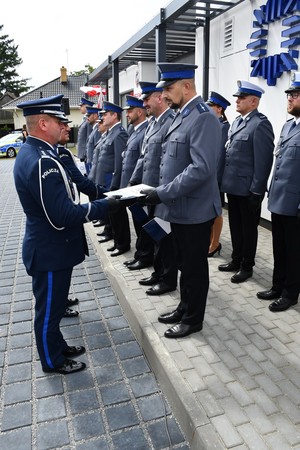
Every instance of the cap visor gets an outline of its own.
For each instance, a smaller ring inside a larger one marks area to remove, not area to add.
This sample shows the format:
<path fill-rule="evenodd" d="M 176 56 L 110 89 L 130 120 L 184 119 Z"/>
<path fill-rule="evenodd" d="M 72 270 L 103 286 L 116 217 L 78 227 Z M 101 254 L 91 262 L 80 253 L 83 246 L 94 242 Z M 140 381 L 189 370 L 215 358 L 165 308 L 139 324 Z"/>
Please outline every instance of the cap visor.
<path fill-rule="evenodd" d="M 172 80 L 163 80 L 159 82 L 156 86 L 158 88 L 164 88 L 173 84 L 178 81 L 178 79 L 174 79 Z"/>

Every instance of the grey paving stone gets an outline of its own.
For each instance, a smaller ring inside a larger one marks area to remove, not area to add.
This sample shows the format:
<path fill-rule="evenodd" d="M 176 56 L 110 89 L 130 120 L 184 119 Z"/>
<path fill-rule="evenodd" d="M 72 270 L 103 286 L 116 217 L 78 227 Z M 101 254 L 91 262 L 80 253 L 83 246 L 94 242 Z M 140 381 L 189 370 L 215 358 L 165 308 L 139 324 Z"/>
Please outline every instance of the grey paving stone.
<path fill-rule="evenodd" d="M 109 330 L 116 330 L 124 328 L 128 328 L 128 324 L 127 320 L 124 317 L 120 318 L 115 318 L 107 320 L 107 323 Z"/>
<path fill-rule="evenodd" d="M 88 336 L 86 340 L 88 344 L 89 349 L 92 350 L 93 350 L 105 347 L 109 347 L 111 346 L 111 342 L 109 338 L 106 333 L 101 333 L 101 334 L 90 336 Z"/>
<path fill-rule="evenodd" d="M 32 331 L 32 325 L 31 321 L 26 321 L 24 322 L 18 322 L 14 324 L 12 324 L 11 329 L 11 333 L 12 335 L 17 334 L 21 334 L 28 333 Z"/>
<path fill-rule="evenodd" d="M 137 414 L 132 404 L 127 404 L 123 405 L 119 405 L 107 408 L 106 408 L 105 412 L 107 419 L 108 425 L 110 430 L 113 431 L 119 430 L 127 427 L 131 427 L 137 425 L 139 421 Z"/>
<path fill-rule="evenodd" d="M 98 320 L 99 321 L 95 321 L 92 323 L 88 323 L 83 325 L 84 331 L 87 336 L 96 335 L 103 333 L 106 331 L 104 323 Z"/>
<path fill-rule="evenodd" d="M 171 418 L 167 418 L 153 423 L 151 423 L 147 426 L 153 445 L 155 449 L 172 448 L 174 445 L 182 443 L 184 439 L 181 433 L 175 420 Z M 166 434 L 166 428 L 169 431 Z"/>
<path fill-rule="evenodd" d="M 11 336 L 9 342 L 11 350 L 12 349 L 14 349 L 26 347 L 31 347 L 32 345 L 32 335 L 31 333 L 27 333 L 22 335 L 17 335 Z"/>
<path fill-rule="evenodd" d="M 104 406 L 108 406 L 124 402 L 129 401 L 131 397 L 127 387 L 125 383 L 124 382 L 120 382 L 109 386 L 105 386 L 101 387 L 100 391 Z"/>
<path fill-rule="evenodd" d="M 15 430 L 5 433 L 0 433 L 0 448 L 4 450 L 14 450 L 18 449 L 27 450 L 32 450 L 32 446 L 31 427 L 23 427 L 23 428 Z"/>
<path fill-rule="evenodd" d="M 9 385 L 6 386 L 4 393 L 4 405 L 11 405 L 11 404 L 23 402 L 30 401 L 32 396 L 32 388 L 31 381 L 27 381 L 27 382 L 16 383 Z"/>
<path fill-rule="evenodd" d="M 95 375 L 99 386 L 104 385 L 118 381 L 123 379 L 123 375 L 118 364 L 110 364 L 112 365 L 105 366 L 101 366 L 95 367 Z"/>
<path fill-rule="evenodd" d="M 121 344 L 116 346 L 116 350 L 121 360 L 138 357 L 138 356 L 142 356 L 143 354 L 140 347 L 137 342 L 134 341 L 130 341 L 132 342 Z"/>
<path fill-rule="evenodd" d="M 101 307 L 103 308 L 117 305 L 118 303 L 116 297 L 113 295 L 109 295 L 111 296 L 106 296 L 100 297 L 98 301 Z"/>
<path fill-rule="evenodd" d="M 71 392 L 76 390 L 93 388 L 94 387 L 94 383 L 93 378 L 90 372 L 88 371 L 82 371 L 84 372 L 80 372 L 72 374 L 72 377 L 66 377 L 65 381 L 67 388 L 68 392 Z"/>
<path fill-rule="evenodd" d="M 8 384 L 17 382 L 21 381 L 25 381 L 31 379 L 31 373 L 32 369 L 31 367 L 31 363 L 26 363 L 22 364 L 18 364 L 8 367 L 7 372 L 7 382 Z"/>
<path fill-rule="evenodd" d="M 3 409 L 3 414 L 1 426 L 1 431 L 5 431 L 27 426 L 31 424 L 32 410 L 31 403 L 27 402 L 11 406 L 5 406 Z"/>
<path fill-rule="evenodd" d="M 147 374 L 142 376 L 134 378 L 130 378 L 129 381 L 131 387 L 135 396 L 139 397 L 155 393 L 159 391 L 156 380 L 152 374 Z"/>
<path fill-rule="evenodd" d="M 28 348 L 21 348 L 10 350 L 8 352 L 8 362 L 10 365 L 23 363 L 28 362 L 30 362 L 32 358 L 32 352 L 30 347 L 26 347 Z"/>
<path fill-rule="evenodd" d="M 150 372 L 150 369 L 148 364 L 145 358 L 143 357 L 139 357 L 135 358 L 131 358 L 130 360 L 126 360 L 122 361 L 122 365 L 126 374 L 127 377 L 132 377 Z"/>
<path fill-rule="evenodd" d="M 69 436 L 67 422 L 64 420 L 60 420 L 56 422 L 44 423 L 37 425 L 37 446 L 38 450 L 58 449 L 65 446 L 69 444 L 70 440 L 69 441 Z"/>
<path fill-rule="evenodd" d="M 62 396 L 55 396 L 57 397 L 40 398 L 37 404 L 37 422 L 41 422 L 58 419 L 62 418 L 66 416 L 66 411 L 64 397 Z"/>
<path fill-rule="evenodd" d="M 72 420 L 74 429 L 74 435 L 76 441 L 89 439 L 93 437 L 98 437 L 105 433 L 105 429 L 101 415 L 99 412 L 90 412 L 92 413 L 87 413 L 73 418 Z"/>
<path fill-rule="evenodd" d="M 116 330 L 111 332 L 111 336 L 114 343 L 117 344 L 133 341 L 135 340 L 134 334 L 130 328 L 122 328 L 124 329 Z"/>
<path fill-rule="evenodd" d="M 148 450 L 151 448 L 149 443 L 145 437 L 143 431 L 139 428 L 132 428 L 134 429 L 123 431 L 120 433 L 113 435 L 112 438 L 113 444 L 115 449 L 130 450 Z"/>
<path fill-rule="evenodd" d="M 116 358 L 114 353 L 112 349 L 110 348 L 101 348 L 103 349 L 99 349 L 91 351 L 91 353 L 94 365 L 97 366 L 101 365 L 102 366 L 108 364 L 112 364 L 116 363 Z"/>
<path fill-rule="evenodd" d="M 154 394 L 156 395 L 152 395 L 138 399 L 138 406 L 140 410 L 142 417 L 144 421 L 149 421 L 163 417 L 170 414 L 170 409 L 163 396 L 159 394 Z"/>
<path fill-rule="evenodd" d="M 77 444 L 75 448 L 77 449 L 75 450 L 109 450 L 109 446 L 106 439 L 104 438 L 98 438 L 100 439 L 95 439 L 88 441 L 85 442 L 81 444 Z"/>
<path fill-rule="evenodd" d="M 46 378 L 36 380 L 35 387 L 36 385 L 36 397 L 38 398 L 49 397 L 61 394 L 63 394 L 64 390 L 62 381 L 62 377 L 57 376 L 56 377 Z"/>
<path fill-rule="evenodd" d="M 91 389 L 87 390 L 84 390 L 76 392 L 69 393 L 69 398 L 70 408 L 73 415 L 78 414 L 92 410 L 96 410 L 100 408 L 99 403 L 95 389 Z"/>
<path fill-rule="evenodd" d="M 109 307 L 107 307 L 103 308 L 102 312 L 104 317 L 106 318 L 110 318 L 119 317 L 123 315 L 122 309 L 117 305 Z"/>

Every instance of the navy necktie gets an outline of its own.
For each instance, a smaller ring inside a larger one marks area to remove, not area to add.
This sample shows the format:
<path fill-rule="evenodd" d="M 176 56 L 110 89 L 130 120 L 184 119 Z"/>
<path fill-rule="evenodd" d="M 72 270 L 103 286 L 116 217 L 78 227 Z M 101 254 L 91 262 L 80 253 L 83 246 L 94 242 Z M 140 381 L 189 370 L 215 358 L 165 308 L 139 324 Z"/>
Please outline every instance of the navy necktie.
<path fill-rule="evenodd" d="M 238 127 L 243 123 L 243 119 L 241 116 L 240 119 L 238 121 L 237 127 Z"/>

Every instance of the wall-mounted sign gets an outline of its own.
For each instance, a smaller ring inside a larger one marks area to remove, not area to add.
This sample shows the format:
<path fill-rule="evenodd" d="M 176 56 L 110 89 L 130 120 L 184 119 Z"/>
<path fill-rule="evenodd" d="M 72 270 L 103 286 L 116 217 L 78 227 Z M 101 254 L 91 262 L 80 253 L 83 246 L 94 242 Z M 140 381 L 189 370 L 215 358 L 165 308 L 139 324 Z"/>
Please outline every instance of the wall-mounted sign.
<path fill-rule="evenodd" d="M 281 76 L 283 72 L 299 69 L 296 60 L 300 54 L 298 50 L 300 42 L 300 15 L 295 14 L 300 12 L 300 0 L 269 0 L 258 9 L 254 10 L 255 21 L 253 23 L 253 28 L 257 30 L 251 34 L 251 42 L 246 46 L 250 51 L 250 56 L 256 58 L 251 61 L 252 70 L 250 76 L 253 77 L 262 77 L 267 80 L 267 84 L 271 86 L 276 85 L 277 78 Z M 267 53 L 269 26 L 279 21 L 285 29 L 281 33 L 281 48 L 289 50 L 278 54 L 268 55 Z"/>

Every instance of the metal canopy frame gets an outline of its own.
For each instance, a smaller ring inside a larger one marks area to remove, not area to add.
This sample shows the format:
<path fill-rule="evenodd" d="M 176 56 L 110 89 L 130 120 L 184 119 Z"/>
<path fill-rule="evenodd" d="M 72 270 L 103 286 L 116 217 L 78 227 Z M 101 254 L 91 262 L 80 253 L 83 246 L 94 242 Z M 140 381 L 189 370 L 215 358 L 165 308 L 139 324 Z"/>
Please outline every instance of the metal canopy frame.
<path fill-rule="evenodd" d="M 116 75 L 116 71 L 120 72 L 132 65 L 142 61 L 155 63 L 161 61 L 173 62 L 183 57 L 194 54 L 195 48 L 196 30 L 200 27 L 204 27 L 204 75 L 203 96 L 207 90 L 208 82 L 209 22 L 245 0 L 205 0 L 201 1 L 191 0 L 174 0 L 169 4 L 160 10 L 160 13 L 156 16 L 134 35 L 122 46 L 111 55 L 96 69 L 90 74 L 88 84 L 96 84 L 107 83 L 108 79 Z M 118 98 L 119 94 L 118 87 L 118 81 L 114 78 L 114 98 Z"/>

